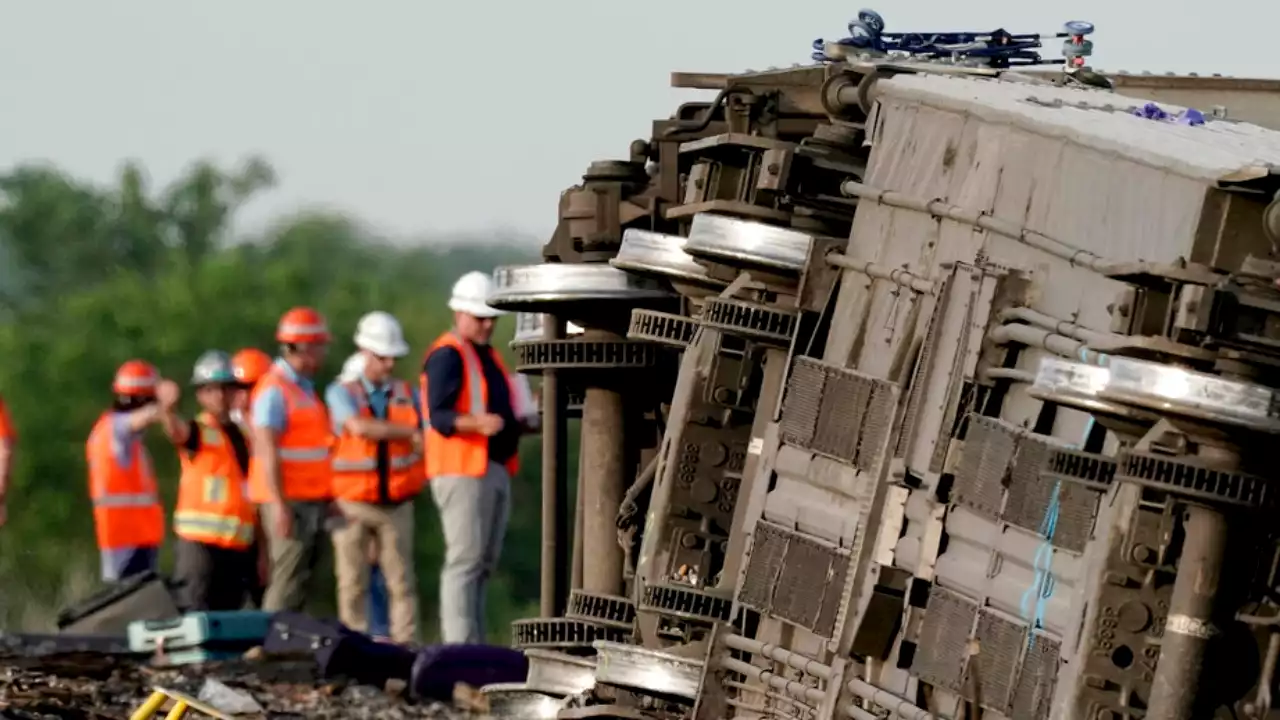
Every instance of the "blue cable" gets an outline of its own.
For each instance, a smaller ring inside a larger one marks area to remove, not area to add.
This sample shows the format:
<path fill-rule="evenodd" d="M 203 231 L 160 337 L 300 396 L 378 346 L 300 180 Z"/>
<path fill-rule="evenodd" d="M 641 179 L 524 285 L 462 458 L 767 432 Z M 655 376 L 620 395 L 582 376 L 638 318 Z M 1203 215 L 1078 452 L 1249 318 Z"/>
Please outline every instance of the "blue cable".
<path fill-rule="evenodd" d="M 1053 540 L 1060 512 L 1061 496 L 1061 479 L 1055 482 L 1050 500 L 1039 528 L 1039 533 L 1045 538 L 1038 547 L 1033 562 L 1033 567 L 1036 571 L 1035 579 L 1022 596 L 1020 607 L 1022 618 L 1033 624 L 1030 629 L 1042 628 L 1048 599 L 1052 596 L 1055 584 L 1051 571 L 1053 555 Z M 1081 448 L 1086 444 L 1095 424 L 1095 418 L 1090 416 L 1086 425 L 1081 442 L 1074 447 Z M 1036 597 L 1033 616 L 1031 608 L 1033 593 Z M 1028 648 L 1033 636 L 1028 633 Z"/>

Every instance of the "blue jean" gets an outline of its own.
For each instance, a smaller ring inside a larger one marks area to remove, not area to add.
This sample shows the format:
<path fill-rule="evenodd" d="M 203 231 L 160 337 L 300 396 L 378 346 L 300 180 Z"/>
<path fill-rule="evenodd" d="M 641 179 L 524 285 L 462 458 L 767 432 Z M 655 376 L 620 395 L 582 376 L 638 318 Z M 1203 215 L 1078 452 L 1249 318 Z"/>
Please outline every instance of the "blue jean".
<path fill-rule="evenodd" d="M 367 605 L 367 614 L 369 626 L 369 635 L 380 637 L 386 637 L 390 635 L 389 619 L 389 604 L 387 588 L 379 565 L 373 564 L 370 570 L 370 580 Z"/>

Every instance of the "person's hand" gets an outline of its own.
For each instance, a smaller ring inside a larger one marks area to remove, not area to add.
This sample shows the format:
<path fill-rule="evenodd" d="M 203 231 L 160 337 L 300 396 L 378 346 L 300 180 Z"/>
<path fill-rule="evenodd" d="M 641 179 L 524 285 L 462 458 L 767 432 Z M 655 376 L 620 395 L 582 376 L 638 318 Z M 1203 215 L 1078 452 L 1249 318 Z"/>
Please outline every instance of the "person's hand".
<path fill-rule="evenodd" d="M 275 536 L 282 539 L 291 537 L 293 533 L 293 516 L 291 511 L 287 504 L 280 502 L 269 505 L 271 509 L 272 530 Z"/>
<path fill-rule="evenodd" d="M 347 525 L 348 519 L 346 514 L 338 502 L 329 502 L 326 508 L 326 517 L 323 523 L 324 529 L 329 532 L 334 532 L 342 529 Z"/>
<path fill-rule="evenodd" d="M 158 403 L 163 410 L 169 411 L 176 407 L 181 397 L 181 390 L 177 383 L 168 379 L 160 381 L 156 389 L 156 395 Z"/>
<path fill-rule="evenodd" d="M 499 415 L 491 413 L 486 413 L 478 416 L 478 421 L 480 432 L 487 437 L 491 437 L 499 433 L 503 428 L 505 424 L 503 418 Z"/>

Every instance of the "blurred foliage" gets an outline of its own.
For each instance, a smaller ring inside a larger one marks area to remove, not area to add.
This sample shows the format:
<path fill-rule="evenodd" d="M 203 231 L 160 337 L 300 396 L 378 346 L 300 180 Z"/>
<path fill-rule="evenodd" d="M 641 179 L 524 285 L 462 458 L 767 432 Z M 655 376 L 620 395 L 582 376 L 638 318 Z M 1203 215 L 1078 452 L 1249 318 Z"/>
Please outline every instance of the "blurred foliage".
<path fill-rule="evenodd" d="M 320 381 L 328 383 L 354 348 L 350 340 L 357 318 L 372 309 L 388 310 L 399 318 L 415 351 L 396 371 L 415 385 L 422 352 L 452 322 L 445 304 L 452 282 L 464 272 L 507 263 L 537 262 L 537 246 L 533 241 L 399 246 L 375 238 L 350 219 L 330 214 L 305 214 L 282 221 L 257 238 L 234 238 L 229 228 L 238 208 L 273 182 L 271 167 L 256 158 L 229 172 L 200 162 L 172 185 L 152 193 L 140 168 L 126 165 L 114 187 L 95 187 L 45 167 L 20 167 L 0 176 L 0 386 L 19 431 L 8 526 L 0 530 L 0 577 L 6 602 L 0 602 L 0 628 L 33 616 L 27 604 L 50 609 L 69 598 L 67 584 L 97 568 L 83 446 L 92 424 L 110 402 L 110 383 L 117 366 L 133 357 L 146 359 L 185 385 L 193 362 L 205 349 L 274 348 L 273 333 L 279 314 L 295 305 L 311 305 L 326 314 L 336 338 Z M 493 639 L 505 640 L 510 619 L 535 613 L 538 593 L 539 447 L 537 438 L 527 438 L 522 452 L 523 468 L 515 483 L 513 513 L 501 568 L 491 585 L 489 609 Z M 435 637 L 438 570 L 443 556 L 437 512 L 426 492 L 419 501 L 418 560 L 424 634 Z M 156 428 L 148 440 L 170 508 L 176 491 L 177 459 Z M 333 611 L 333 585 L 328 580 L 315 600 L 317 612 Z M 513 328 L 505 318 L 494 341 L 505 350 Z M 182 410 L 193 413 L 194 401 L 186 396 Z"/>

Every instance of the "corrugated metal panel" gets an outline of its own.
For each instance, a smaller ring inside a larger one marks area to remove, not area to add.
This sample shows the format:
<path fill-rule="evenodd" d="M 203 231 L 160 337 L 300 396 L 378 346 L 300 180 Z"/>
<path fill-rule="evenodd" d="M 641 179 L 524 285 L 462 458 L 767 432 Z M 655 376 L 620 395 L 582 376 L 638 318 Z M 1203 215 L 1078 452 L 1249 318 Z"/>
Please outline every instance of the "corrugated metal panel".
<path fill-rule="evenodd" d="M 1012 113 L 981 109 L 985 104 L 1020 103 L 1019 97 L 1054 94 L 1122 102 L 1117 94 L 983 80 L 900 75 L 884 81 L 878 129 L 865 183 L 919 197 L 938 198 L 1015 223 L 1116 261 L 1171 261 L 1191 254 L 1205 199 L 1207 180 L 1182 176 L 1121 154 L 1045 132 L 1032 122 L 1021 123 Z M 1109 327 L 1108 305 L 1122 287 L 1118 283 L 1024 244 L 948 220 L 939 221 L 923 213 L 864 202 L 857 211 L 852 236 L 859 238 L 860 255 L 886 266 L 901 267 L 935 278 L 939 262 L 973 262 L 979 257 L 1031 273 L 1036 290 L 1027 299 L 1033 308 L 1102 331 Z M 857 363 L 860 368 L 882 362 L 888 347 L 903 335 L 904 304 L 889 283 L 880 283 L 867 299 L 855 304 L 865 315 L 866 336 Z M 1178 128 L 1117 113 L 1044 107 L 1025 102 L 1029 113 L 1089 113 L 1148 131 L 1155 139 L 1180 130 L 1216 133 L 1212 128 Z M 1018 424 L 1033 420 L 1041 405 L 1017 384 L 1007 398 L 1004 419 Z M 1084 420 L 1064 411 L 1061 423 L 1076 443 Z M 1029 349 L 1020 355 L 1018 369 L 1035 371 L 1042 352 Z M 853 275 L 843 301 L 864 281 Z"/>
<path fill-rule="evenodd" d="M 1059 636 L 1068 632 L 1072 623 L 1078 621 L 1078 613 L 1083 599 L 1080 594 L 1085 572 L 1080 555 L 1056 549 L 1032 532 L 991 521 L 964 507 L 954 507 L 946 518 L 947 550 L 937 558 L 935 583 L 981 601 L 1032 624 L 1036 624 Z"/>
<path fill-rule="evenodd" d="M 1268 174 L 1280 163 L 1280 133 L 1247 123 L 1212 121 L 1202 126 L 1188 126 L 1137 118 L 1128 109 L 1145 104 L 1148 100 L 1108 92 L 1016 82 L 922 74 L 902 75 L 881 82 L 878 89 L 882 96 L 912 101 L 942 109 L 971 113 L 986 120 L 1000 122 L 1108 152 L 1187 177 L 1210 182 L 1231 179 L 1248 179 Z M 1176 111 L 1182 109 L 1171 106 L 1165 109 Z"/>

